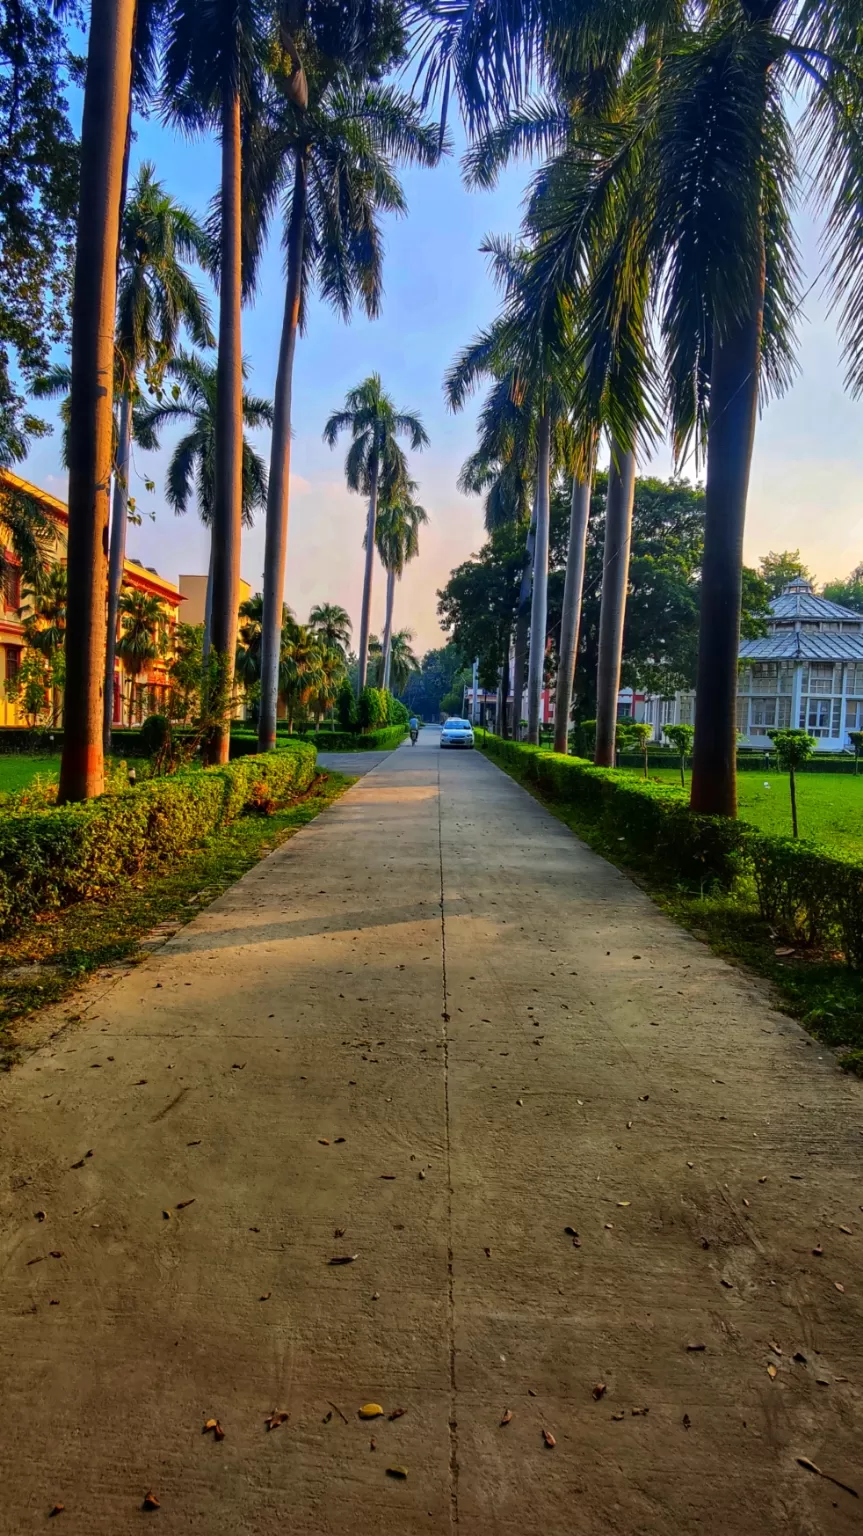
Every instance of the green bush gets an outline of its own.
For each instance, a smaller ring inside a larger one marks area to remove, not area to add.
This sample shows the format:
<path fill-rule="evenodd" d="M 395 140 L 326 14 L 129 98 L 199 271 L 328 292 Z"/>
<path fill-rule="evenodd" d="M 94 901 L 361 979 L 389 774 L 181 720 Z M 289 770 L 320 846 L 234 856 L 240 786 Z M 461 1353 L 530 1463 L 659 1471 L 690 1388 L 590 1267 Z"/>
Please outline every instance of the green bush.
<path fill-rule="evenodd" d="M 335 713 L 342 731 L 348 733 L 354 730 L 357 724 L 357 712 L 352 685 L 349 679 L 345 676 L 340 685 L 336 700 Z"/>
<path fill-rule="evenodd" d="M 378 729 L 388 724 L 388 693 L 381 689 L 366 686 L 360 692 L 357 703 L 357 722 L 360 730 L 364 731 Z"/>
<path fill-rule="evenodd" d="M 208 770 L 192 770 L 173 777 L 149 780 L 138 786 L 85 803 L 8 816 L 0 824 L 0 934 L 7 934 L 34 913 L 65 906 L 84 898 L 103 895 L 143 870 L 176 861 L 247 809 L 259 809 L 263 803 L 278 804 L 307 789 L 315 775 L 316 754 L 312 746 L 295 742 L 291 747 Z"/>
<path fill-rule="evenodd" d="M 387 751 L 396 748 L 407 733 L 407 725 L 395 725 L 364 734 L 324 731 L 309 734 L 305 739 L 313 744 L 319 752 Z"/>
<path fill-rule="evenodd" d="M 388 692 L 386 696 L 387 700 L 387 722 L 390 726 L 399 725 L 407 725 L 410 715 L 405 705 Z"/>
<path fill-rule="evenodd" d="M 146 755 L 152 757 L 165 746 L 170 728 L 170 723 L 166 715 L 155 713 L 148 716 L 142 723 L 140 730 L 140 739 Z"/>

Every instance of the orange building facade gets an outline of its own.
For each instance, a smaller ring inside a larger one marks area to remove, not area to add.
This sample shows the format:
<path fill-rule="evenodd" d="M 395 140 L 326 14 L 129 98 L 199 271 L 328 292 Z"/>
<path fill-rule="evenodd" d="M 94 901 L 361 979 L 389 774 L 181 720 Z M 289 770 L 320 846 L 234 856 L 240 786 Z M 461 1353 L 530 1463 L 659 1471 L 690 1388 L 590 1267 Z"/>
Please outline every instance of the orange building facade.
<path fill-rule="evenodd" d="M 114 724 L 127 724 L 131 707 L 133 721 L 137 721 L 161 704 L 167 685 L 167 666 L 173 647 L 173 634 L 184 598 L 177 586 L 163 578 L 154 570 L 128 559 L 124 563 L 123 586 L 157 597 L 165 610 L 164 653 L 133 679 L 127 676 L 121 662 L 116 665 L 114 683 L 113 716 Z M 14 678 L 19 668 L 25 644 L 23 622 L 28 610 L 20 573 L 13 564 L 7 564 L 0 597 L 0 724 L 9 726 L 26 724 L 17 701 L 8 697 L 6 682 Z M 49 558 L 65 565 L 68 510 L 63 502 L 6 469 L 0 468 L 0 499 L 5 487 L 31 498 L 54 523 L 57 533 L 56 543 L 49 552 Z"/>

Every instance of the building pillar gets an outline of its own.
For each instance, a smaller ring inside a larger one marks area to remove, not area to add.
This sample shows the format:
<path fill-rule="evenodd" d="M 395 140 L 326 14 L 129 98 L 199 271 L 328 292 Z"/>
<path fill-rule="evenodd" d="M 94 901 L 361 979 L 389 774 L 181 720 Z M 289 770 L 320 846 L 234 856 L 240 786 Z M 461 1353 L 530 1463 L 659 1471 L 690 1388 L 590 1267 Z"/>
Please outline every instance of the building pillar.
<path fill-rule="evenodd" d="M 800 714 L 802 698 L 802 681 L 803 661 L 797 660 L 794 665 L 791 700 L 791 728 L 795 729 L 800 727 Z"/>

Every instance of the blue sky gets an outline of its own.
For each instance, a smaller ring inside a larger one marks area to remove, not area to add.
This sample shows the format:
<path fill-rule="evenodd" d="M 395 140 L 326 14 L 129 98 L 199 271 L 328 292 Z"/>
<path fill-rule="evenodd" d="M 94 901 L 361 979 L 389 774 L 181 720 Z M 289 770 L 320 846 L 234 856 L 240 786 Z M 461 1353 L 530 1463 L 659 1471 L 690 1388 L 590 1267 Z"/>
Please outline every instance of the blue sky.
<path fill-rule="evenodd" d="M 321 442 L 323 423 L 351 385 L 377 370 L 400 408 L 420 411 L 432 443 L 412 464 L 431 523 L 421 534 L 421 553 L 400 584 L 395 622 L 414 630 L 418 650 L 442 643 L 434 597 L 449 571 L 482 543 L 481 506 L 455 489 L 460 464 L 472 449 L 477 402 L 455 418 L 445 408 L 440 382 L 454 355 L 495 312 L 495 291 L 479 246 L 485 233 L 515 232 L 528 169 L 514 168 L 493 193 L 467 193 L 454 156 L 433 171 L 407 171 L 403 178 L 409 205 L 408 217 L 386 222 L 385 296 L 381 318 L 372 323 L 358 315 L 348 327 L 318 302 L 312 306 L 307 334 L 299 343 L 295 375 L 291 506 L 286 597 L 301 619 L 318 601 L 340 602 L 358 621 L 362 571 L 363 504 L 343 484 L 344 447 L 331 451 Z M 770 403 L 758 425 L 745 550 L 751 563 L 769 549 L 798 547 L 820 580 L 847 573 L 863 556 L 863 459 L 859 446 L 863 407 L 844 393 L 838 345 L 821 282 L 807 298 L 801 319 L 800 374 L 785 400 Z M 129 531 L 129 553 L 170 578 L 206 570 L 207 541 L 194 513 L 178 520 L 165 505 L 161 489 L 172 440 L 166 435 L 159 454 L 136 453 L 132 488 L 141 511 L 156 517 Z M 169 191 L 203 215 L 218 180 L 218 152 L 212 140 L 186 141 L 153 121 L 139 124 L 132 165 L 151 158 Z M 274 238 L 266 256 L 256 303 L 244 313 L 244 350 L 250 366 L 249 388 L 272 396 L 283 301 L 281 253 Z M 66 494 L 57 434 L 36 444 L 22 473 L 56 494 Z M 242 570 L 255 590 L 261 585 L 263 522 L 244 538 Z M 805 213 L 797 222 L 809 283 L 822 266 L 816 232 Z M 667 475 L 672 465 L 662 447 L 640 470 Z M 383 578 L 377 569 L 373 624 L 382 624 Z M 144 476 L 157 482 L 155 496 L 144 489 Z M 259 433 L 259 447 L 268 453 L 268 435 Z"/>

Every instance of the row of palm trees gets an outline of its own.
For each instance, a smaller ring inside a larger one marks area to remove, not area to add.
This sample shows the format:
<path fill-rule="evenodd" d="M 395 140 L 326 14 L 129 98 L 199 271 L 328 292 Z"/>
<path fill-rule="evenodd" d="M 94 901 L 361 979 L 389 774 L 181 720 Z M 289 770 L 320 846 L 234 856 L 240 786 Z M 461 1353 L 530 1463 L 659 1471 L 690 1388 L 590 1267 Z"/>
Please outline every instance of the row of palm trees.
<path fill-rule="evenodd" d="M 680 463 L 692 449 L 706 464 L 705 536 L 691 805 L 703 813 L 736 814 L 736 701 L 743 535 L 758 405 L 785 386 L 793 372 L 795 319 L 801 304 L 800 262 L 790 218 L 795 199 L 804 190 L 826 214 L 826 265 L 835 293 L 852 391 L 863 390 L 863 76 L 858 65 L 863 9 L 860 0 L 835 0 L 829 7 L 803 0 L 731 0 L 720 6 L 680 6 L 676 0 L 624 0 L 620 5 L 560 7 L 552 0 L 446 5 L 446 49 L 437 47 L 436 6 L 423 26 L 429 87 L 455 85 L 475 134 L 465 167 L 469 182 L 488 187 L 511 159 L 530 154 L 543 162 L 532 179 L 520 244 L 489 246 L 505 293 L 501 317 L 457 361 L 446 384 L 454 408 L 482 375 L 492 380 L 477 454 L 466 468 L 466 480 L 496 493 L 487 515 L 517 516 L 529 504 L 522 629 L 530 587 L 529 735 L 537 740 L 545 624 L 550 476 L 565 474 L 572 479 L 572 510 L 556 714 L 559 747 L 564 751 L 577 643 L 591 477 L 601 438 L 610 446 L 598 675 L 597 762 L 612 763 L 636 456 L 666 431 Z M 514 692 L 518 719 L 522 673 L 517 662 Z"/>
<path fill-rule="evenodd" d="M 193 285 L 169 293 L 160 262 L 195 256 L 218 279 L 214 423 L 209 461 L 196 469 L 200 507 L 202 471 L 208 474 L 212 535 L 210 636 L 225 704 L 212 745 L 213 759 L 224 762 L 229 750 L 228 716 L 236 649 L 240 544 L 244 507 L 242 303 L 255 289 L 261 251 L 278 210 L 284 217 L 285 295 L 266 490 L 266 543 L 261 642 L 261 746 L 274 743 L 287 530 L 294 356 L 315 291 L 347 318 L 356 302 L 372 317 L 379 309 L 382 287 L 381 215 L 405 211 L 398 164 L 434 165 L 446 140 L 412 97 L 381 79 L 404 47 L 404 18 L 388 3 L 292 6 L 281 0 L 92 0 L 81 150 L 81 185 L 75 269 L 68 420 L 69 486 L 67 723 L 59 788 L 62 801 L 99 794 L 103 778 L 103 694 L 109 651 L 104 600 L 109 489 L 115 453 L 112 401 L 120 398 L 113 593 L 121 563 L 128 457 L 141 375 L 158 392 L 173 368 L 177 328 L 185 326 L 196 346 L 210 342 L 210 316 Z M 215 134 L 221 149 L 221 180 L 212 220 L 204 232 L 186 216 L 165 220 L 128 217 L 126 186 L 133 107 L 155 108 L 185 132 Z M 118 271 L 130 292 L 131 303 L 118 307 Z M 158 405 L 165 420 L 171 399 Z"/>

